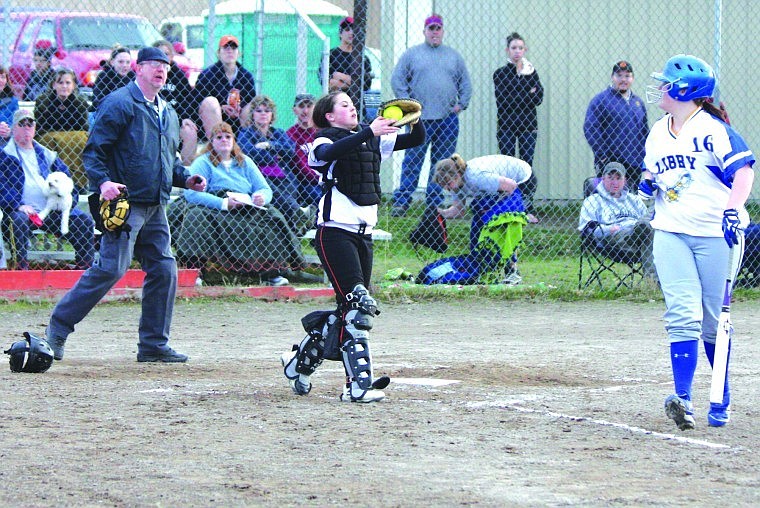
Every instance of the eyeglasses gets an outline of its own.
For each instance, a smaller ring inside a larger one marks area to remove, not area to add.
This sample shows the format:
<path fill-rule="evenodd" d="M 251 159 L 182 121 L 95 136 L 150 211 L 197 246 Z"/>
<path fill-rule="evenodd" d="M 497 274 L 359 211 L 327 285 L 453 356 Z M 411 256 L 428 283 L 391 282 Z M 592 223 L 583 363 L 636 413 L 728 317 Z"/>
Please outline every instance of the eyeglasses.
<path fill-rule="evenodd" d="M 30 119 L 24 119 L 20 121 L 19 120 L 18 126 L 23 128 L 27 128 L 34 127 L 35 125 L 35 121 Z"/>
<path fill-rule="evenodd" d="M 442 27 L 441 25 L 433 24 L 427 27 L 428 30 L 433 31 L 438 31 L 442 29 Z"/>
<path fill-rule="evenodd" d="M 272 109 L 268 108 L 257 108 L 253 111 L 256 113 L 271 113 L 272 111 Z"/>
<path fill-rule="evenodd" d="M 167 70 L 169 69 L 169 65 L 163 62 L 156 60 L 147 60 L 149 61 L 144 61 L 139 64 L 142 65 L 147 65 L 154 68 L 162 68 L 163 70 Z"/>

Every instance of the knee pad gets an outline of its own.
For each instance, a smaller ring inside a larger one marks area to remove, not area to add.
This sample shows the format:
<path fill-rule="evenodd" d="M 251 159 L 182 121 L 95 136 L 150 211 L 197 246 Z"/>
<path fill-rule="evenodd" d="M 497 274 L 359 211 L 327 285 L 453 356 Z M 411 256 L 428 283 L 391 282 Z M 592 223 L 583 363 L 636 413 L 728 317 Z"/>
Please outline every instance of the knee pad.
<path fill-rule="evenodd" d="M 367 289 L 359 283 L 352 291 L 346 295 L 346 301 L 342 306 L 345 313 L 345 325 L 346 331 L 356 338 L 361 337 L 368 338 L 368 331 L 372 329 L 374 317 L 380 313 L 377 307 L 377 302 L 370 295 Z"/>

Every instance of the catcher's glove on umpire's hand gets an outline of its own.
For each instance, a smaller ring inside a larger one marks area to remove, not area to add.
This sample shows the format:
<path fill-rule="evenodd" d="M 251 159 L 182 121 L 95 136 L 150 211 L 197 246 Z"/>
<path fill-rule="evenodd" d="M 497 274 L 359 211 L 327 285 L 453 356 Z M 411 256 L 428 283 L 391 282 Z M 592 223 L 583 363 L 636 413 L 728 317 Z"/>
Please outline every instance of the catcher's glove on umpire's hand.
<path fill-rule="evenodd" d="M 393 126 L 403 126 L 409 124 L 413 125 L 417 123 L 421 116 L 422 110 L 422 104 L 417 100 L 409 98 L 397 98 L 385 102 L 380 105 L 379 111 L 379 115 L 382 116 L 386 108 L 393 106 L 399 107 L 403 113 L 403 117 L 395 122 Z"/>
<path fill-rule="evenodd" d="M 123 188 L 121 194 L 116 198 L 112 200 L 101 200 L 99 212 L 103 227 L 108 231 L 114 232 L 130 229 L 127 224 L 127 220 L 130 214 L 130 206 L 128 200 L 128 193 L 126 188 Z"/>

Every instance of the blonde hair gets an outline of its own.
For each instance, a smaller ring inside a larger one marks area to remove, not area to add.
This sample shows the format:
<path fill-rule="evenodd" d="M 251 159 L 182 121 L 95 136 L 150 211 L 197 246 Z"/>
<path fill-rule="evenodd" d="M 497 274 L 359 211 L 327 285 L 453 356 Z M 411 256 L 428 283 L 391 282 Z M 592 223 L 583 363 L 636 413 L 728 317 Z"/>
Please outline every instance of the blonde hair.
<path fill-rule="evenodd" d="M 208 153 L 210 162 L 216 167 L 220 162 L 219 154 L 213 149 L 213 140 L 216 135 L 220 133 L 228 133 L 232 135 L 233 145 L 231 154 L 241 167 L 244 163 L 244 155 L 237 142 L 231 126 L 225 122 L 219 122 L 212 127 L 206 146 L 202 149 L 201 154 Z"/>
<path fill-rule="evenodd" d="M 272 114 L 272 118 L 269 126 L 270 130 L 274 126 L 277 116 L 276 104 L 274 102 L 269 96 L 263 95 L 258 95 L 253 98 L 251 102 L 251 110 L 255 110 L 259 106 L 264 106 L 271 109 Z"/>
<path fill-rule="evenodd" d="M 463 178 L 467 165 L 466 161 L 457 153 L 455 153 L 448 158 L 442 159 L 437 162 L 435 166 L 434 182 L 440 186 L 445 188 L 456 178 Z"/>

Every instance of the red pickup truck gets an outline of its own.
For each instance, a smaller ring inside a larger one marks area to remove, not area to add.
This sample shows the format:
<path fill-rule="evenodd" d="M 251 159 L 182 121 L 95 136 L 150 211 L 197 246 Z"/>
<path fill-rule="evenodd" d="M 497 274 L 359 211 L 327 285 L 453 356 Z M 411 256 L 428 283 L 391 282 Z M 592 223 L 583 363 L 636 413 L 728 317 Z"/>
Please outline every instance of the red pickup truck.
<path fill-rule="evenodd" d="M 2 49 L 10 52 L 10 76 L 16 91 L 22 93 L 33 67 L 34 50 L 40 41 L 49 41 L 56 50 L 52 60 L 52 67 L 60 66 L 74 70 L 78 78 L 81 91 L 87 93 L 101 69 L 101 61 L 108 59 L 113 46 L 117 43 L 130 49 L 134 60 L 138 50 L 162 38 L 160 34 L 148 20 L 140 16 L 123 14 L 85 12 L 43 11 L 31 10 L 10 12 L 8 20 L 0 10 L 0 33 L 8 31 L 9 27 L 12 33 L 6 35 L 6 40 L 13 41 L 9 48 Z M 176 56 L 175 61 L 193 83 L 200 71 L 186 57 Z"/>

